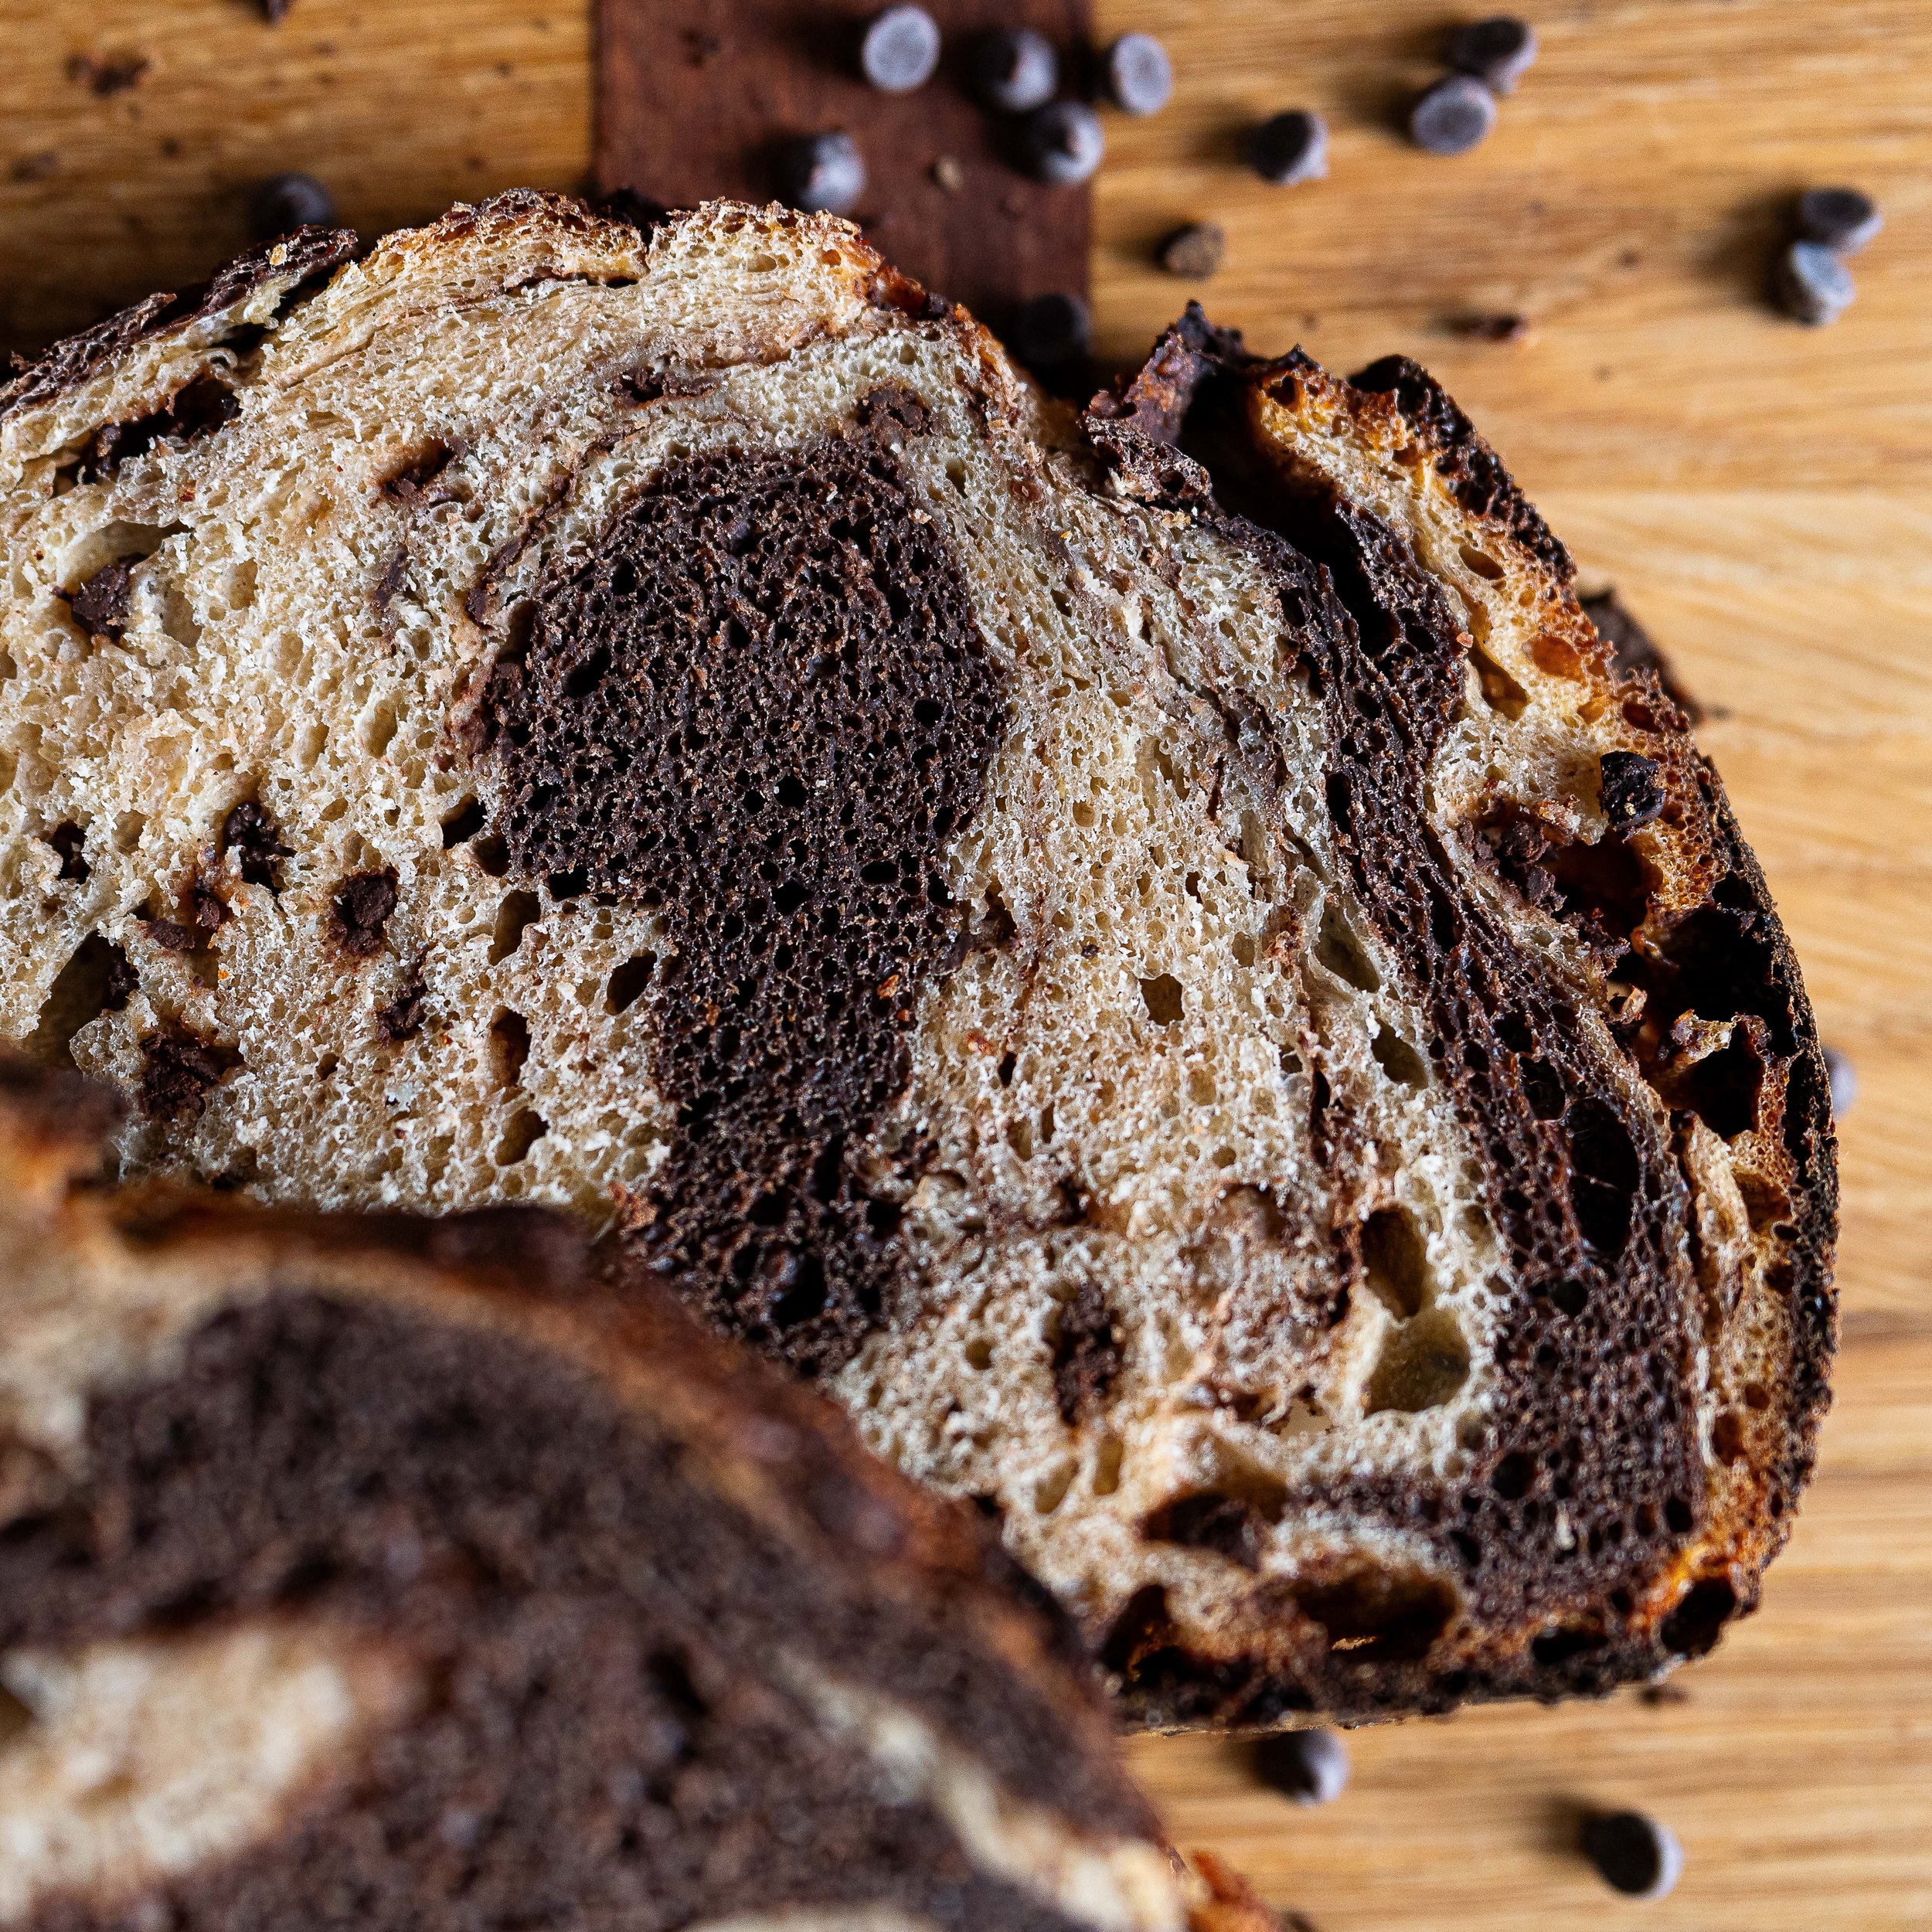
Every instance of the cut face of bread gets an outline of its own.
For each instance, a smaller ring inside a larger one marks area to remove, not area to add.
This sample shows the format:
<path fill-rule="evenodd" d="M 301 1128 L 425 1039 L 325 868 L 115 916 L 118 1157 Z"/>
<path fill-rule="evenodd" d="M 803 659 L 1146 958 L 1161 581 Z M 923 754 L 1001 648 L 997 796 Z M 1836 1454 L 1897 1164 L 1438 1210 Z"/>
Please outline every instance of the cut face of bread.
<path fill-rule="evenodd" d="M 4 410 L 0 1029 L 128 1093 L 122 1171 L 200 1174 L 282 1202 L 443 1210 L 522 1200 L 570 1208 L 599 1229 L 613 1277 L 666 1281 L 710 1319 L 817 1378 L 901 1467 L 987 1509 L 1105 1657 L 1134 1722 L 1264 1723 L 1601 1687 L 1702 1648 L 1755 1592 L 1808 1471 L 1832 1335 L 1832 1153 L 1822 1072 L 1798 971 L 1718 783 L 1650 672 L 1619 670 L 1571 595 L 1568 559 L 1451 402 L 1406 363 L 1342 383 L 1300 357 L 1259 364 L 1191 315 L 1130 387 L 1077 419 L 1038 401 L 970 318 L 921 296 L 837 221 L 718 204 L 642 233 L 519 196 L 389 239 L 309 293 L 260 288 L 22 377 Z"/>
<path fill-rule="evenodd" d="M 983 1524 L 876 1461 L 830 1403 L 699 1330 L 664 1290 L 617 1296 L 589 1286 L 581 1242 L 522 1209 L 442 1220 L 312 1216 L 185 1192 L 80 1188 L 113 1110 L 73 1075 L 32 1077 L 0 1063 L 0 1925 L 43 1932 L 134 1925 L 460 1925 L 863 1929 L 873 1932 L 1176 1932 L 1216 1901 L 1170 1859 L 1118 1763 L 1104 1698 L 1062 1623 L 1020 1595 L 1018 1573 Z"/>

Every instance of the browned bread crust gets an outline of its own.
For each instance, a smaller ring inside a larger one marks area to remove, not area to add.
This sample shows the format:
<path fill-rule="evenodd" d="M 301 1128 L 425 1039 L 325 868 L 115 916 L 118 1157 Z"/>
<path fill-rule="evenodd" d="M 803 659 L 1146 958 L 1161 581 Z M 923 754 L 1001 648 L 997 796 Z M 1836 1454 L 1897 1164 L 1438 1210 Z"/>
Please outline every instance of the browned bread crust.
<path fill-rule="evenodd" d="M 1342 383 L 1300 352 L 1266 362 L 1191 308 L 1119 396 L 1097 398 L 1087 432 L 1131 494 L 1216 523 L 1275 572 L 1330 721 L 1327 793 L 1362 906 L 1420 998 L 1526 1305 L 1505 1350 L 1511 1390 L 1465 1481 L 1392 1491 L 1377 1478 L 1334 1486 L 1301 1505 L 1421 1520 L 1462 1554 L 1482 1609 L 1481 1634 L 1405 1662 L 1396 1646 L 1366 1669 L 1383 1632 L 1337 1662 L 1328 1706 L 1394 1709 L 1475 1696 L 1600 1690 L 1707 1649 L 1730 1617 L 1750 1608 L 1812 1466 L 1836 1330 L 1832 1268 L 1838 1192 L 1826 1072 L 1794 954 L 1718 778 L 1652 663 L 1599 636 L 1576 600 L 1570 557 L 1459 407 L 1416 363 L 1389 357 Z M 1592 838 L 1518 795 L 1499 768 L 1458 792 L 1435 778 L 1451 719 L 1473 702 L 1513 719 L 1555 713 L 1596 759 L 1608 825 Z M 1138 1639 L 1119 1654 L 1133 1700 L 1155 1722 L 1176 1722 L 1207 1705 L 1235 1718 L 1265 1709 L 1265 1631 L 1250 1623 L 1218 1647 Z M 1620 825 L 1611 794 L 1618 774 L 1636 773 L 1647 794 Z M 1710 1362 L 1702 1412 L 1692 1398 L 1698 1356 Z M 1447 583 L 1440 557 L 1451 545 L 1463 569 Z"/>

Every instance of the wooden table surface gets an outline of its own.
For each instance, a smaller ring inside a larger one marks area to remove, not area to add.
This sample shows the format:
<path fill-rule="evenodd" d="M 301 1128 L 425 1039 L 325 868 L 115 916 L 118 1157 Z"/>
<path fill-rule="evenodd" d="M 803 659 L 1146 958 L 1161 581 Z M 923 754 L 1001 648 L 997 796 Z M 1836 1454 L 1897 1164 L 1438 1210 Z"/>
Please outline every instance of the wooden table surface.
<path fill-rule="evenodd" d="M 1544 54 L 1481 150 L 1438 162 L 1403 147 L 1391 117 L 1431 74 L 1447 10 L 1416 0 L 1097 0 L 1101 29 L 1150 28 L 1167 38 L 1179 73 L 1173 106 L 1151 122 L 1119 122 L 1096 196 L 1094 284 L 1102 347 L 1128 355 L 1194 292 L 1153 267 L 1150 247 L 1178 221 L 1211 217 L 1229 231 L 1229 263 L 1203 296 L 1265 350 L 1296 342 L 1341 368 L 1401 347 L 1435 368 L 1498 444 L 1592 578 L 1613 580 L 1715 714 L 1702 731 L 1780 897 L 1828 1038 L 1852 1056 L 1863 1090 L 1844 1124 L 1843 1348 L 1818 1478 L 1758 1615 L 1678 1679 L 1673 1701 L 1484 1711 L 1358 1735 L 1352 1788 L 1324 1811 L 1298 1812 L 1247 1780 L 1240 1748 L 1205 1740 L 1142 1740 L 1133 1755 L 1182 1842 L 1213 1845 L 1324 1932 L 1354 1928 L 1885 1928 L 1932 1926 L 1932 5 L 1906 0 L 1539 0 Z M 372 230 L 515 182 L 577 185 L 590 155 L 589 23 L 579 0 L 299 0 L 277 29 L 240 0 L 9 0 L 0 87 L 0 340 L 27 347 L 120 300 L 200 273 L 243 240 L 244 185 L 275 168 L 308 168 L 332 183 L 347 219 Z M 1784 203 L 1799 185 L 1846 179 L 1880 196 L 1889 226 L 1857 267 L 1859 301 L 1835 328 L 1809 332 L 1777 318 L 1761 298 Z M 1670 1900 L 1639 1905 L 1609 1895 L 1569 1849 L 1580 1804 L 1648 1807 L 1680 1833 L 1688 1869 Z M 1240 134 L 1260 114 L 1305 104 L 1331 117 L 1333 168 L 1325 183 L 1273 190 L 1240 171 Z M 98 95 L 71 60 L 148 60 L 135 85 Z M 1457 321 L 1503 312 L 1527 318 L 1527 341 L 1471 340 Z"/>

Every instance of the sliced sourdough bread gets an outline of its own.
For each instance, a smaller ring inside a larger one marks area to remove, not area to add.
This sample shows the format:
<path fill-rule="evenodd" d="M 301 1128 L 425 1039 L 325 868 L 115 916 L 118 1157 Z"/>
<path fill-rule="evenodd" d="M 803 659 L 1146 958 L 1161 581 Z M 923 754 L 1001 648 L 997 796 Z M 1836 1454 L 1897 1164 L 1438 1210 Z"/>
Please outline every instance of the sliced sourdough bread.
<path fill-rule="evenodd" d="M 842 223 L 721 203 L 642 231 L 522 195 L 455 213 L 340 267 L 314 237 L 204 300 L 73 343 L 0 398 L 6 681 L 0 685 L 0 1031 L 118 1085 L 134 1103 L 114 1147 L 125 1173 L 196 1173 L 285 1202 L 445 1210 L 520 1200 L 570 1209 L 599 1229 L 613 1277 L 665 1280 L 710 1319 L 815 1377 L 903 1468 L 985 1508 L 1107 1659 L 1132 1722 L 1269 1723 L 1601 1688 L 1703 1648 L 1756 1593 L 1808 1470 L 1832 1335 L 1833 1157 L 1823 1073 L 1797 968 L 1716 778 L 1649 670 L 1620 669 L 1573 598 L 1568 558 L 1451 401 L 1406 362 L 1342 383 L 1300 356 L 1259 363 L 1191 314 L 1131 384 L 1077 417 L 1036 398 L 972 320 L 898 278 Z"/>
<path fill-rule="evenodd" d="M 1170 1858 L 1119 1764 L 1104 1695 L 1063 1621 L 1041 1610 L 985 1525 L 870 1458 L 836 1409 L 771 1367 L 703 1332 L 664 1289 L 617 1295 L 591 1284 L 580 1236 L 529 1209 L 444 1218 L 312 1215 L 163 1185 L 116 1190 L 92 1185 L 115 1096 L 0 1062 L 0 1925 L 44 1932 L 133 1926 L 590 1927 L 744 1932 L 1168 1932 L 1269 1923 Z"/>

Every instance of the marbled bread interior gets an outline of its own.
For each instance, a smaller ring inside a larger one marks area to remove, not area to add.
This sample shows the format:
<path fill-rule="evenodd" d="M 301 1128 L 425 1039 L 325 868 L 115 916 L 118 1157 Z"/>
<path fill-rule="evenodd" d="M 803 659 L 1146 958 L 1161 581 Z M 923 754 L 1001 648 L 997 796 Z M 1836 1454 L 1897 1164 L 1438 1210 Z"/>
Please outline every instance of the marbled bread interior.
<path fill-rule="evenodd" d="M 317 1216 L 168 1187 L 117 1191 L 96 1185 L 103 1099 L 73 1075 L 34 1075 L 6 1062 L 0 1084 L 0 1925 L 36 1932 L 146 1926 L 587 1927 L 1179 1932 L 1217 1891 L 1170 1859 L 1119 1764 L 1100 1685 L 983 1524 L 874 1461 L 831 1404 L 700 1329 L 665 1291 L 617 1297 L 589 1282 L 581 1240 L 525 1209 L 424 1222 L 400 1215 Z"/>
<path fill-rule="evenodd" d="M 1761 879 L 1678 713 L 1647 671 L 1618 671 L 1571 596 L 1566 558 L 1451 403 L 1406 364 L 1342 384 L 1299 357 L 1262 365 L 1190 317 L 1131 387 L 1077 418 L 1038 400 L 971 318 L 903 282 L 841 223 L 719 203 L 643 232 L 524 195 L 390 238 L 312 290 L 270 289 L 79 349 L 0 398 L 9 679 L 0 683 L 0 1029 L 130 1094 L 119 1161 L 320 1206 L 552 1203 L 598 1226 L 612 1274 L 667 1281 L 711 1319 L 817 1378 L 903 1468 L 982 1505 L 1105 1655 L 1136 1722 L 1268 1723 L 1594 1687 L 1665 1668 L 1750 1602 L 1808 1468 L 1831 1338 L 1832 1143 L 1810 1013 Z"/>

